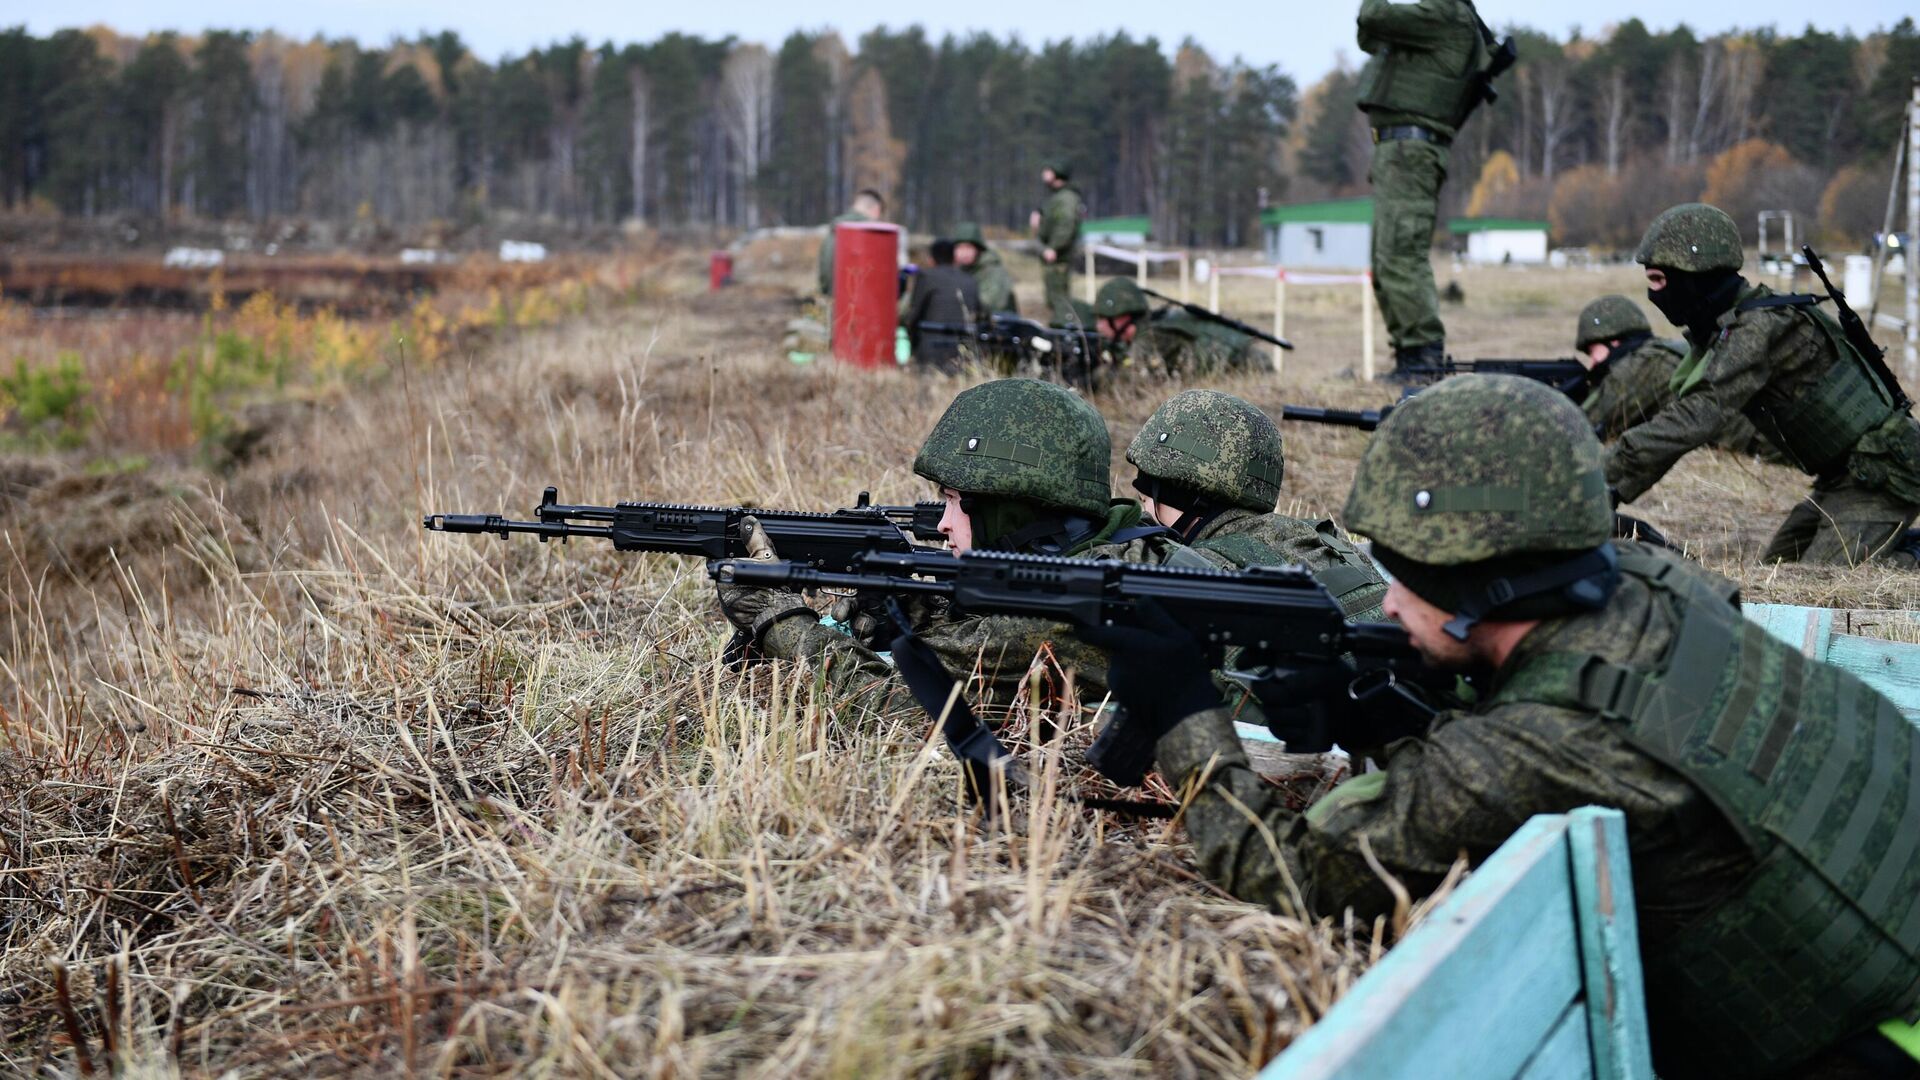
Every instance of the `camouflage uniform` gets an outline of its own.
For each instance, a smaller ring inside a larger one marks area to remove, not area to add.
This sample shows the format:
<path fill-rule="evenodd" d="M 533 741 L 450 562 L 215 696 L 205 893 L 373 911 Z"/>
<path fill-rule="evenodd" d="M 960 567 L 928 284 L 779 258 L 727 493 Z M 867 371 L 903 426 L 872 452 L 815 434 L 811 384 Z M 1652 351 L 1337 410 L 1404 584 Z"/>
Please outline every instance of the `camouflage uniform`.
<path fill-rule="evenodd" d="M 1159 488 L 1182 489 L 1173 499 L 1184 503 L 1181 536 L 1195 550 L 1222 558 L 1234 567 L 1303 564 L 1339 600 L 1350 621 L 1379 621 L 1384 617 L 1378 606 L 1387 589 L 1370 560 L 1345 539 L 1331 520 L 1316 523 L 1273 512 L 1285 470 L 1282 435 L 1267 415 L 1248 401 L 1216 391 L 1189 389 L 1165 403 L 1152 415 L 1127 449 L 1126 460 L 1140 471 L 1134 487 L 1157 498 L 1172 494 Z"/>
<path fill-rule="evenodd" d="M 1110 442 L 1104 420 L 1081 398 L 1063 387 L 1030 379 L 1004 379 L 975 386 L 957 396 L 928 437 L 914 463 L 915 474 L 979 500 L 970 512 L 977 545 L 1052 554 L 1215 568 L 1224 564 L 1184 548 L 1164 528 L 1142 528 L 1138 502 L 1112 501 L 1108 473 Z M 937 605 L 921 613 L 919 634 L 955 676 L 978 675 L 975 700 L 1010 700 L 1040 657 L 1050 671 L 1076 674 L 1084 696 L 1102 694 L 1107 664 L 1103 653 L 1077 640 L 1069 626 L 1031 618 L 1007 616 L 954 617 Z M 823 625 L 796 595 L 756 597 L 745 620 L 736 615 L 739 594 L 770 592 L 722 586 L 722 608 L 756 638 L 756 645 L 766 656 L 810 661 L 846 716 L 913 706 L 911 695 L 886 661 L 851 636 Z"/>
<path fill-rule="evenodd" d="M 1620 342 L 1612 347 L 1582 408 L 1602 440 L 1616 439 L 1625 431 L 1653 417 L 1673 400 L 1672 376 L 1688 350 L 1688 346 L 1655 338 L 1643 313 L 1631 299 L 1615 295 L 1591 302 L 1581 314 L 1575 348 L 1584 353 L 1590 344 Z M 1748 419 L 1736 415 L 1714 439 L 1711 445 L 1741 453 L 1766 453 L 1766 447 Z"/>
<path fill-rule="evenodd" d="M 1086 210 L 1081 194 L 1068 183 L 1051 192 L 1042 204 L 1038 239 L 1042 248 L 1056 252 L 1056 260 L 1042 265 L 1046 307 L 1055 322 L 1072 325 L 1071 282 L 1079 252 L 1080 227 Z M 1065 173 L 1056 167 L 1055 172 L 1064 179 Z"/>
<path fill-rule="evenodd" d="M 1373 186 L 1372 263 L 1374 292 L 1397 354 L 1443 349 L 1444 333 L 1430 257 L 1440 189 L 1446 180 L 1450 144 L 1467 111 L 1466 98 L 1473 77 L 1485 65 L 1486 53 L 1472 7 L 1461 0 L 1363 0 L 1358 16 L 1358 45 L 1371 58 L 1361 76 L 1359 104 L 1376 136 L 1369 178 Z"/>
<path fill-rule="evenodd" d="M 987 314 L 1019 314 L 1013 280 L 999 253 L 989 248 L 978 225 L 973 223 L 962 223 L 956 227 L 951 238 L 955 243 L 969 243 L 979 251 L 976 260 L 964 269 L 974 280 L 978 288 L 981 306 Z"/>
<path fill-rule="evenodd" d="M 1657 1069 L 1666 1077 L 1757 1075 L 1787 1069 L 1913 1005 L 1920 979 L 1920 752 L 1912 725 L 1850 674 L 1807 659 L 1740 616 L 1734 585 L 1663 549 L 1606 540 L 1609 516 L 1600 473 L 1601 451 L 1577 410 L 1558 393 L 1521 379 L 1468 375 L 1425 392 L 1399 408 L 1367 447 L 1346 512 L 1358 533 L 1435 563 L 1409 564 L 1408 584 L 1439 607 L 1454 577 L 1485 584 L 1506 560 L 1531 560 L 1535 570 L 1580 548 L 1618 558 L 1612 590 L 1563 603 L 1550 592 L 1521 592 L 1513 605 L 1552 602 L 1548 608 L 1492 607 L 1492 619 L 1540 619 L 1504 660 L 1477 706 L 1441 714 L 1423 737 L 1397 739 L 1375 753 L 1384 769 L 1349 780 L 1302 814 L 1253 773 L 1223 708 L 1191 714 L 1157 743 L 1157 767 L 1176 784 L 1206 774 L 1184 816 L 1190 839 L 1207 876 L 1235 895 L 1285 908 L 1296 895 L 1323 918 L 1349 908 L 1366 920 L 1393 913 L 1396 900 L 1369 858 L 1417 897 L 1432 891 L 1460 856 L 1479 864 L 1533 815 L 1599 804 L 1626 815 Z"/>
<path fill-rule="evenodd" d="M 873 221 L 873 219 L 859 212 L 851 211 L 838 215 L 829 223 L 817 257 L 817 279 L 820 296 L 831 298 L 834 286 L 835 264 L 836 226 L 841 223 Z"/>
<path fill-rule="evenodd" d="M 1090 314 L 1096 319 L 1131 319 L 1135 334 L 1125 345 L 1124 362 L 1140 369 L 1189 374 L 1252 367 L 1267 368 L 1265 354 L 1253 346 L 1253 338 L 1230 328 L 1198 318 L 1177 307 L 1154 312 L 1145 294 L 1133 279 L 1116 278 L 1101 286 Z M 1109 361 L 1119 363 L 1119 342 L 1106 347 Z"/>
<path fill-rule="evenodd" d="M 1673 376 L 1674 401 L 1653 418 L 1629 431 L 1610 451 L 1605 474 L 1622 501 L 1631 501 L 1652 487 L 1686 453 L 1715 439 L 1732 417 L 1743 412 L 1788 461 L 1815 478 L 1813 490 L 1776 532 L 1762 558 L 1845 565 L 1883 556 L 1910 566 L 1912 556 L 1889 550 L 1920 510 L 1920 423 L 1895 407 L 1830 317 L 1809 305 L 1770 306 L 1772 290 L 1739 280 L 1739 292 L 1705 331 L 1689 329 L 1692 351 Z M 1732 273 L 1742 264 L 1737 228 L 1716 209 L 1692 204 L 1667 211 L 1651 227 L 1638 255 L 1642 264 L 1681 274 Z"/>

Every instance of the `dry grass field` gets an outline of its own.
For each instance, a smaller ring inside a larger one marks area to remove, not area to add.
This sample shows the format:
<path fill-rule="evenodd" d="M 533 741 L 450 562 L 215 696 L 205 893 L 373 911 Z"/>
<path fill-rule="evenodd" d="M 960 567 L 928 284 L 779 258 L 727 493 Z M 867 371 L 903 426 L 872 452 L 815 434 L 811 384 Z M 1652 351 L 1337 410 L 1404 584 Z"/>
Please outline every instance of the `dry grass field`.
<path fill-rule="evenodd" d="M 802 671 L 770 665 L 735 674 L 715 662 L 726 635 L 700 564 L 598 549 L 422 533 L 422 511 L 526 511 L 550 482 L 566 501 L 665 500 L 823 507 L 926 496 L 907 466 L 920 437 L 963 382 L 790 364 L 775 348 L 800 278 L 747 262 L 735 291 L 705 297 L 690 256 L 659 270 L 641 302 L 467 343 L 274 413 L 249 455 L 214 470 L 173 454 L 137 470 L 92 468 L 81 450 L 16 456 L 0 466 L 0 555 L 7 581 L 0 664 L 0 1070 L 11 1074 L 763 1076 L 1246 1075 L 1313 1021 L 1404 928 L 1274 914 L 1221 896 L 1196 877 L 1176 825 L 1127 823 L 1040 797 L 1009 823 L 985 827 L 955 810 L 958 773 L 922 718 L 845 715 Z M 1805 486 L 1784 468 L 1698 453 L 1638 507 L 1647 518 L 1747 584 L 1748 598 L 1885 610 L 1920 606 L 1915 576 L 1754 566 L 1764 540 Z M 1630 272 L 1464 273 L 1467 304 L 1448 312 L 1457 356 L 1562 356 L 1579 304 L 1602 291 L 1638 292 Z M 1378 405 L 1395 395 L 1351 380 L 1357 336 L 1353 290 L 1295 291 L 1286 374 L 1217 382 L 1264 404 Z M 1286 486 L 1296 514 L 1336 513 L 1365 435 L 1290 427 Z M 1173 386 L 1142 381 L 1099 398 L 1119 447 Z M 1860 613 L 1853 631 L 1920 639 L 1904 616 Z M 1269 317 L 1259 285 L 1234 283 L 1227 308 L 1256 322 Z"/>

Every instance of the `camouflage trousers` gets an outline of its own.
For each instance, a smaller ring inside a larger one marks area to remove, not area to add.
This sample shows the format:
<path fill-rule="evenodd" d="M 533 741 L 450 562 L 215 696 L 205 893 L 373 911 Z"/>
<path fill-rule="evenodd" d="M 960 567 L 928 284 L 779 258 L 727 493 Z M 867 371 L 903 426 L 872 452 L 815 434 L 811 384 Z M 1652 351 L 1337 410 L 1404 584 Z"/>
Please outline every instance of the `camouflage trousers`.
<path fill-rule="evenodd" d="M 1045 291 L 1045 304 L 1050 320 L 1056 325 L 1073 325 L 1075 320 L 1071 302 L 1071 287 L 1073 272 L 1073 255 L 1064 252 L 1056 261 L 1043 266 L 1043 279 Z"/>
<path fill-rule="evenodd" d="M 1437 291 L 1430 258 L 1439 192 L 1447 176 L 1448 149 L 1427 142 L 1411 140 L 1387 140 L 1375 145 L 1370 173 L 1374 196 L 1371 250 L 1374 294 L 1388 330 L 1390 343 L 1396 350 L 1440 343 L 1446 334 L 1439 315 Z"/>
<path fill-rule="evenodd" d="M 1912 569 L 1916 564 L 1912 555 L 1890 549 L 1899 542 L 1920 509 L 1885 489 L 1869 487 L 1850 477 L 1819 481 L 1809 496 L 1796 506 L 1776 532 L 1763 555 L 1763 561 L 1797 561 L 1823 565 L 1856 565 L 1873 559 Z"/>

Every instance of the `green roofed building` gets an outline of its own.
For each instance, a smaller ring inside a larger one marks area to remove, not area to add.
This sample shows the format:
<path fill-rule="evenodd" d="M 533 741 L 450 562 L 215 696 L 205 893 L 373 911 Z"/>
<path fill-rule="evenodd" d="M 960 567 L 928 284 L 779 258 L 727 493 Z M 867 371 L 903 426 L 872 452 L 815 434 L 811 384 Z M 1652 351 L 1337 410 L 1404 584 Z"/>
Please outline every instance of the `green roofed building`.
<path fill-rule="evenodd" d="M 1273 263 L 1291 269 L 1319 269 L 1362 270 L 1370 267 L 1373 200 L 1368 196 L 1271 207 L 1261 212 L 1266 254 Z"/>
<path fill-rule="evenodd" d="M 1467 262 L 1482 265 L 1539 265 L 1548 262 L 1550 225 L 1547 221 L 1501 218 L 1460 218 L 1449 222 L 1449 232 L 1464 242 L 1464 256 Z"/>
<path fill-rule="evenodd" d="M 1084 242 L 1136 248 L 1145 246 L 1150 236 L 1151 224 L 1149 216 L 1139 215 L 1088 219 L 1083 223 L 1081 233 Z"/>

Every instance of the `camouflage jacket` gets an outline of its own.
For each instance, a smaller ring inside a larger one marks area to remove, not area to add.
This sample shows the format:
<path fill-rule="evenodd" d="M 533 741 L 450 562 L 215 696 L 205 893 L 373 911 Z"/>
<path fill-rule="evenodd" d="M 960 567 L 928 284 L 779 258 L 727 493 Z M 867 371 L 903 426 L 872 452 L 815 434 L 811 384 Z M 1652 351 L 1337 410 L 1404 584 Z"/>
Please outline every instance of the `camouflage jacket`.
<path fill-rule="evenodd" d="M 1061 261 L 1069 260 L 1076 252 L 1079 241 L 1081 224 L 1085 209 L 1081 195 L 1073 185 L 1069 184 L 1049 193 L 1042 206 L 1038 239 L 1043 247 L 1055 251 Z"/>
<path fill-rule="evenodd" d="M 1685 354 L 1686 345 L 1653 338 L 1623 353 L 1616 353 L 1605 362 L 1606 376 L 1598 381 L 1582 408 L 1602 440 L 1615 440 L 1630 429 L 1652 418 L 1673 401 L 1672 379 Z M 1710 445 L 1739 452 L 1758 452 L 1762 443 L 1750 420 L 1737 413 L 1714 438 Z"/>
<path fill-rule="evenodd" d="M 1385 619 L 1380 604 L 1388 587 L 1369 559 L 1341 536 L 1331 519 L 1316 523 L 1275 513 L 1261 514 L 1237 507 L 1224 510 L 1209 520 L 1189 543 L 1197 551 L 1222 557 L 1234 566 L 1303 564 L 1336 597 L 1350 621 L 1371 622 Z"/>
<path fill-rule="evenodd" d="M 1755 864 L 1740 836 L 1697 787 L 1628 742 L 1619 726 L 1594 714 L 1537 702 L 1520 700 L 1443 713 L 1425 737 L 1396 740 L 1378 756 L 1385 768 L 1350 779 L 1304 813 L 1287 810 L 1279 793 L 1254 774 L 1224 708 L 1192 715 L 1159 742 L 1156 757 L 1162 775 L 1181 783 L 1212 767 L 1184 817 L 1190 840 L 1206 876 L 1236 896 L 1282 909 L 1298 896 L 1315 915 L 1336 917 L 1349 907 L 1364 920 L 1393 913 L 1394 896 L 1368 863 L 1368 854 L 1417 897 L 1433 891 L 1458 857 L 1478 865 L 1535 813 L 1562 813 L 1584 805 L 1618 806 L 1627 817 L 1643 948 L 1657 948 L 1692 919 L 1716 906 Z M 1646 583 L 1629 577 L 1603 611 L 1544 621 L 1523 639 L 1495 678 L 1493 692 L 1530 657 L 1555 652 L 1595 654 L 1622 665 L 1651 667 L 1672 643 L 1678 624 Z M 1683 573 L 1713 576 L 1693 564 L 1642 545 L 1623 545 L 1672 563 Z"/>
<path fill-rule="evenodd" d="M 1127 362 L 1139 368 L 1162 370 L 1168 373 L 1202 373 L 1250 366 L 1260 351 L 1249 347 L 1251 340 L 1221 327 L 1215 327 L 1179 312 L 1155 315 L 1151 320 L 1142 323 L 1127 349 Z"/>
<path fill-rule="evenodd" d="M 835 266 L 835 226 L 840 223 L 853 222 L 861 222 L 872 220 L 860 213 L 848 211 L 834 218 L 827 226 L 817 259 L 817 277 L 819 291 L 821 295 L 830 297 L 833 293 Z"/>
<path fill-rule="evenodd" d="M 975 262 L 965 269 L 978 286 L 980 304 L 987 314 L 1017 314 L 1018 310 L 1012 277 L 998 253 L 982 248 Z"/>
<path fill-rule="evenodd" d="M 1608 452 L 1605 475 L 1624 501 L 1632 501 L 1659 481 L 1685 453 L 1714 441 L 1733 417 L 1750 408 L 1758 394 L 1779 402 L 1805 398 L 1835 362 L 1834 346 L 1824 331 L 1805 315 L 1791 308 L 1739 309 L 1744 303 L 1773 295 L 1765 285 L 1749 285 L 1719 322 L 1719 333 L 1709 342 L 1698 342 L 1674 376 L 1677 397 L 1652 418 L 1628 431 Z M 1920 504 L 1920 424 L 1900 413 L 1861 438 L 1844 462 L 1845 471 L 1866 487 L 1885 489 L 1907 502 Z"/>
<path fill-rule="evenodd" d="M 998 615 L 954 617 L 937 610 L 917 632 L 956 677 L 968 681 L 967 694 L 976 704 L 1010 702 L 1033 672 L 1057 692 L 1065 675 L 1072 674 L 1084 701 L 1104 697 L 1107 660 L 1104 652 L 1077 640 L 1070 626 L 1034 618 Z M 784 618 L 766 629 L 760 651 L 775 658 L 810 661 L 828 690 L 842 718 L 873 718 L 899 708 L 918 708 L 890 663 L 846 634 L 807 618 Z M 1075 557 L 1220 568 L 1224 561 L 1189 550 L 1165 533 L 1120 544 L 1105 541 L 1115 533 L 1142 523 L 1139 504 L 1127 499 L 1115 503 L 1102 530 L 1073 553 Z"/>

